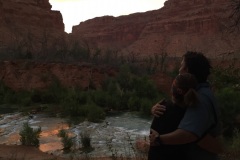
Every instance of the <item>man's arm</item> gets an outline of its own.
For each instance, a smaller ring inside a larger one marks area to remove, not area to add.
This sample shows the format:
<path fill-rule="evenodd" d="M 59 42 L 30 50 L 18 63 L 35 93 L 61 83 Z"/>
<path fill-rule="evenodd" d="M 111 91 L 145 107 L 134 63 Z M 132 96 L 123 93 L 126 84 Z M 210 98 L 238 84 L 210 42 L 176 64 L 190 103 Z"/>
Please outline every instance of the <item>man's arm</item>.
<path fill-rule="evenodd" d="M 176 129 L 176 130 L 167 134 L 161 135 L 160 134 L 160 138 L 163 144 L 184 144 L 193 142 L 197 140 L 198 138 L 198 136 L 192 133 L 182 129 Z"/>
<path fill-rule="evenodd" d="M 190 132 L 186 131 L 182 129 L 177 129 L 174 131 L 166 134 L 160 135 L 154 130 L 151 130 L 151 132 L 149 136 L 150 140 L 150 143 L 154 143 L 155 140 L 158 136 L 160 139 L 162 144 L 174 145 L 190 143 L 196 141 L 198 138 L 198 136 Z"/>

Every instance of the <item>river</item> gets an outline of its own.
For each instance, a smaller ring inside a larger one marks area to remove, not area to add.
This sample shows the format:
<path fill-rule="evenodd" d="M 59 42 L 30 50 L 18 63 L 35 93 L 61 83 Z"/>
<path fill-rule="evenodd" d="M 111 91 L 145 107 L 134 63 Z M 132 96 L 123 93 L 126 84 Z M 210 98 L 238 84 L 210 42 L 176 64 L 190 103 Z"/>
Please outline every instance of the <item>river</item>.
<path fill-rule="evenodd" d="M 105 120 L 101 123 L 94 123 L 86 121 L 70 127 L 69 126 L 64 119 L 49 116 L 45 114 L 36 114 L 32 117 L 24 116 L 20 113 L 14 113 L 4 114 L 0 115 L 0 144 L 4 144 L 11 145 L 13 144 L 20 145 L 20 138 L 19 133 L 22 128 L 23 123 L 28 122 L 32 128 L 36 128 L 41 127 L 42 131 L 40 138 L 40 144 L 39 148 L 41 151 L 49 153 L 60 156 L 63 156 L 61 139 L 57 135 L 60 129 L 65 129 L 69 132 L 71 136 L 75 137 L 76 144 L 75 148 L 81 147 L 80 137 L 80 133 L 86 132 L 90 134 L 91 140 L 91 144 L 94 150 L 88 154 L 91 156 L 108 156 L 113 154 L 113 151 L 116 156 L 124 155 L 122 156 L 132 156 L 135 152 L 133 148 L 134 143 L 137 138 L 147 138 L 151 121 L 150 119 L 144 119 L 140 117 L 133 113 L 127 112 L 128 113 L 114 114 L 116 115 L 107 116 Z M 78 153 L 81 154 L 80 150 Z"/>

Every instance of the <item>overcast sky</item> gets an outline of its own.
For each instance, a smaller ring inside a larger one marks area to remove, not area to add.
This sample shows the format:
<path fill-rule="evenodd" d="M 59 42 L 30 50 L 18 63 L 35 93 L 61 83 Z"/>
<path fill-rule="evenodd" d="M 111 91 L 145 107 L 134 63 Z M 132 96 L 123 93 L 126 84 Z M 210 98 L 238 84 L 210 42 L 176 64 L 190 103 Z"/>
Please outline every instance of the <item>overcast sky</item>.
<path fill-rule="evenodd" d="M 73 25 L 77 25 L 81 22 L 90 19 L 107 15 L 115 16 L 126 15 L 133 13 L 140 12 L 144 12 L 161 8 L 166 0 L 50 0 L 50 2 L 52 6 L 52 10 L 58 10 L 61 12 L 63 17 L 63 21 L 65 25 L 65 31 L 69 33 L 72 31 L 72 27 Z"/>

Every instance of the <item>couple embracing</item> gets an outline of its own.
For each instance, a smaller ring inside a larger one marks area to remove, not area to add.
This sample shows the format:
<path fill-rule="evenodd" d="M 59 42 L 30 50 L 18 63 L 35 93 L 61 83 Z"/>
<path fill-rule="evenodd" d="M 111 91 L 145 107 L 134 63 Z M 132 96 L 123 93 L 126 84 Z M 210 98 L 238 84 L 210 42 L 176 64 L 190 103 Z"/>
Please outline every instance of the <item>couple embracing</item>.
<path fill-rule="evenodd" d="M 210 86 L 207 80 L 210 73 L 211 66 L 209 61 L 202 53 L 194 52 L 188 52 L 183 55 L 183 57 L 179 71 L 179 75 L 175 79 L 172 84 L 171 92 L 172 96 L 171 100 L 163 100 L 152 107 L 152 113 L 154 116 L 152 123 L 149 137 L 150 141 L 150 147 L 148 153 L 148 160 L 173 160 L 177 159 L 192 160 L 219 160 L 218 154 L 222 152 L 222 148 L 218 138 L 221 133 L 219 119 L 219 109 Z"/>

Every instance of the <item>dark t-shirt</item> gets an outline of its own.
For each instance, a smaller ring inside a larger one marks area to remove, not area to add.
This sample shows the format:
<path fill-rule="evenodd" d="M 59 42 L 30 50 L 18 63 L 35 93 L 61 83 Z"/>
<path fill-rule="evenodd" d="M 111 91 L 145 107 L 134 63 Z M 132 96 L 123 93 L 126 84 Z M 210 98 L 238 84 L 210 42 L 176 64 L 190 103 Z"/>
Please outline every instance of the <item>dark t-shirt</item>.
<path fill-rule="evenodd" d="M 154 117 L 150 128 L 155 130 L 160 134 L 165 134 L 173 131 L 176 130 L 180 122 L 184 115 L 185 111 L 185 109 L 172 103 L 170 100 L 163 100 L 163 101 L 159 103 L 166 106 L 166 110 L 162 116 L 158 117 Z M 148 160 L 160 160 L 158 159 L 165 160 L 185 159 L 184 151 L 183 153 L 182 151 L 183 145 L 163 145 L 159 146 L 150 146 L 150 148 L 148 154 Z"/>
<path fill-rule="evenodd" d="M 180 122 L 184 115 L 185 111 L 185 109 L 177 105 L 172 103 L 172 102 L 168 100 L 165 100 L 160 103 L 161 104 L 166 106 L 166 110 L 162 116 L 158 117 L 154 117 L 151 126 L 151 128 L 155 130 L 160 134 L 165 134 L 173 131 L 176 130 Z"/>

